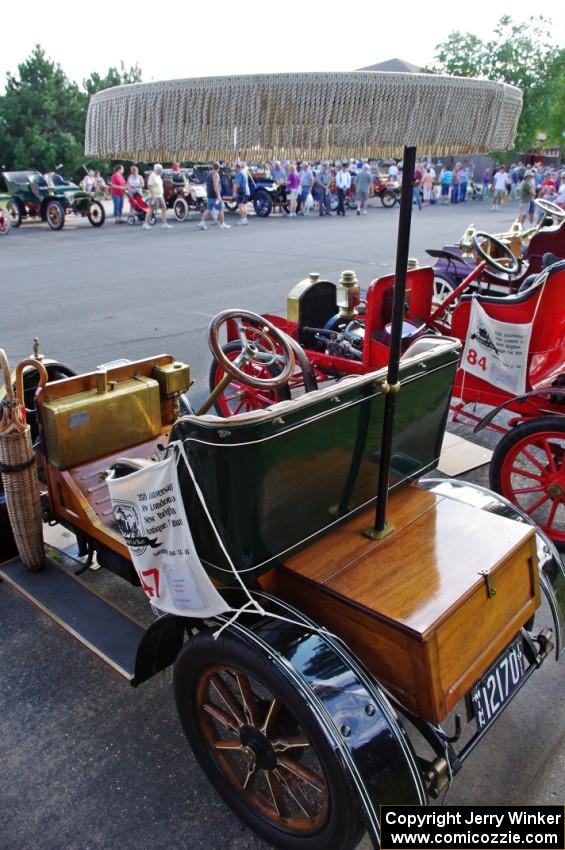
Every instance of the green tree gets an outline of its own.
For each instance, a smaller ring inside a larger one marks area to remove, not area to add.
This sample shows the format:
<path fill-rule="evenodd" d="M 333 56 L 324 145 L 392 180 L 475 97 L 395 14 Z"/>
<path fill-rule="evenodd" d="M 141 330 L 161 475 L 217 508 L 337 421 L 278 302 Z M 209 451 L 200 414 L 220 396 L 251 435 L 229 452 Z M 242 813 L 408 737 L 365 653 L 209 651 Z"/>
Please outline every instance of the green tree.
<path fill-rule="evenodd" d="M 493 30 L 492 38 L 485 40 L 468 33 L 452 32 L 447 40 L 436 47 L 435 61 L 431 67 L 425 70 L 430 73 L 442 73 L 483 78 L 512 84 L 522 89 L 524 101 L 517 134 L 516 148 L 523 151 L 536 146 L 536 133 L 545 129 L 557 68 L 555 47 L 551 43 L 548 21 L 542 17 L 533 17 L 523 23 L 516 23 L 508 16 L 503 16 Z"/>
<path fill-rule="evenodd" d="M 83 86 L 89 97 L 99 91 L 112 87 L 127 84 L 142 82 L 142 72 L 140 67 L 136 64 L 128 69 L 122 60 L 119 71 L 116 67 L 110 67 L 106 75 L 102 77 L 96 72 L 92 73 L 88 78 L 83 81 Z"/>
<path fill-rule="evenodd" d="M 7 74 L 5 95 L 0 100 L 0 124 L 2 131 L 0 142 L 0 163 L 12 169 L 37 168 L 44 171 L 51 169 L 61 161 L 73 171 L 80 163 L 84 133 L 84 118 L 86 106 L 86 96 L 75 83 L 68 80 L 61 67 L 47 58 L 42 48 L 37 45 L 28 59 L 18 66 L 18 75 Z"/>
<path fill-rule="evenodd" d="M 119 69 L 111 67 L 103 77 L 95 71 L 83 83 L 83 89 L 67 78 L 62 68 L 47 57 L 41 46 L 37 44 L 28 59 L 19 65 L 17 74 L 7 73 L 5 94 L 0 97 L 0 164 L 5 170 L 36 169 L 47 172 L 62 162 L 67 177 L 79 180 L 84 176 L 84 135 L 89 96 L 102 89 L 141 80 L 141 69 L 136 65 L 126 69 L 122 61 Z M 93 161 L 88 167 L 109 171 L 109 161 Z"/>
<path fill-rule="evenodd" d="M 565 130 L 565 49 L 561 49 L 557 54 L 554 61 L 554 72 L 552 76 L 552 81 L 551 90 L 549 98 L 549 112 L 547 126 L 548 139 L 546 143 L 550 146 L 561 146 L 563 152 L 565 148 L 565 140 L 564 136 Z"/>

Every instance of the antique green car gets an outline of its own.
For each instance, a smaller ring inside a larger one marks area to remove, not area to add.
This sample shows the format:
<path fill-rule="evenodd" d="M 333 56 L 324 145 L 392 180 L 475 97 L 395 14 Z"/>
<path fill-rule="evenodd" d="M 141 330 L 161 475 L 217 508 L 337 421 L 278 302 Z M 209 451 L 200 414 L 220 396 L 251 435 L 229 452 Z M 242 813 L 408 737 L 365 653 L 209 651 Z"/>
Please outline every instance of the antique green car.
<path fill-rule="evenodd" d="M 52 230 L 62 230 L 66 214 L 70 212 L 88 219 L 94 227 L 103 226 L 105 219 L 105 211 L 102 204 L 75 184 L 66 180 L 56 171 L 47 176 L 38 171 L 7 171 L 2 173 L 6 189 L 12 195 L 8 205 L 12 226 L 17 227 L 25 220 L 40 219 L 46 222 Z"/>

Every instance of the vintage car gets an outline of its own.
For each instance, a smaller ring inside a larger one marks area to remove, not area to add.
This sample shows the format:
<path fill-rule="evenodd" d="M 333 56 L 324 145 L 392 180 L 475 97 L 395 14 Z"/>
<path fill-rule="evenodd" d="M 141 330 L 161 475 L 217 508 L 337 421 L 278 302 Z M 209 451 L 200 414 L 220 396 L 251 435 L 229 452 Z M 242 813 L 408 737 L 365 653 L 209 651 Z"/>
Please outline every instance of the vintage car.
<path fill-rule="evenodd" d="M 163 180 L 165 201 L 168 208 L 172 209 L 176 220 L 180 222 L 187 220 L 191 211 L 202 212 L 206 207 L 207 196 L 205 187 L 194 175 L 191 169 L 181 169 L 177 171 L 170 169 L 164 169 L 162 173 Z"/>
<path fill-rule="evenodd" d="M 524 229 L 517 220 L 507 232 L 493 235 L 508 247 L 519 263 L 519 268 L 511 276 L 508 271 L 485 268 L 479 279 L 473 283 L 472 290 L 491 294 L 517 292 L 528 278 L 539 273 L 543 267 L 544 257 L 549 254 L 556 259 L 565 259 L 565 211 L 554 203 L 541 199 L 536 199 L 535 204 L 543 213 L 537 225 Z M 472 223 L 465 231 L 457 244 L 444 246 L 440 249 L 428 249 L 427 253 L 436 260 L 434 267 L 434 288 L 436 304 L 449 297 L 456 287 L 473 271 L 480 260 L 477 256 L 473 243 L 473 236 L 478 230 Z M 503 256 L 503 249 L 493 243 L 491 252 L 494 258 Z"/>
<path fill-rule="evenodd" d="M 249 199 L 253 206 L 255 214 L 260 217 L 268 217 L 276 207 L 286 208 L 286 189 L 270 178 L 258 175 L 255 177 L 253 173 L 249 171 L 248 178 L 250 192 Z M 233 197 L 233 188 L 234 174 L 228 166 L 224 165 L 220 168 L 221 190 L 225 206 L 228 211 L 233 212 L 237 209 L 237 203 Z M 201 163 L 194 166 L 193 172 L 194 178 L 204 183 L 210 171 L 211 166 Z"/>
<path fill-rule="evenodd" d="M 400 187 L 398 183 L 380 174 L 376 174 L 373 183 L 373 195 L 379 197 L 383 206 L 390 208 L 394 206 L 399 199 L 400 191 Z"/>
<path fill-rule="evenodd" d="M 103 226 L 105 219 L 105 211 L 103 205 L 91 195 L 83 191 L 75 184 L 66 180 L 59 174 L 55 172 L 47 176 L 38 171 L 4 171 L 2 175 L 7 191 L 12 195 L 8 205 L 12 226 L 17 227 L 25 220 L 41 219 L 46 222 L 52 230 L 61 230 L 64 226 L 66 214 L 70 212 L 87 218 L 94 227 Z"/>
<path fill-rule="evenodd" d="M 565 330 L 562 292 L 565 285 L 565 262 L 547 253 L 545 267 L 536 275 L 526 276 L 516 294 L 494 295 L 488 290 L 473 292 L 473 281 L 498 274 L 503 283 L 519 271 L 519 263 L 508 244 L 491 234 L 474 231 L 472 239 L 478 262 L 468 276 L 443 300 L 437 301 L 435 269 L 415 267 L 407 272 L 402 335 L 402 350 L 430 332 L 458 338 L 462 345 L 451 405 L 454 421 L 467 420 L 481 429 L 487 425 L 504 436 L 495 449 L 490 468 L 491 486 L 531 517 L 557 545 L 565 544 L 565 398 Z M 286 316 L 267 314 L 263 317 L 303 346 L 306 359 L 287 384 L 266 390 L 232 376 L 222 391 L 218 389 L 227 372 L 217 357 L 210 368 L 210 391 L 216 390 L 214 403 L 218 414 L 229 417 L 247 410 L 257 410 L 302 392 L 315 380 L 318 384 L 365 372 L 388 361 L 394 276 L 376 278 L 362 294 L 353 272 L 343 272 L 337 287 L 313 274 L 295 286 L 288 295 Z M 254 377 L 277 376 L 281 366 L 264 352 L 264 362 L 248 362 L 240 367 Z M 237 362 L 242 350 L 237 326 L 228 322 L 227 341 L 222 349 L 223 359 Z M 513 413 L 507 424 L 491 424 L 499 412 Z M 477 403 L 495 408 L 484 419 L 475 412 Z M 257 344 L 265 350 L 264 338 L 257 334 Z M 495 336 L 503 344 L 504 352 L 498 351 Z M 516 363 L 516 352 L 521 350 L 523 355 Z"/>
<path fill-rule="evenodd" d="M 205 403 L 179 417 L 179 396 L 191 386 L 189 367 L 164 354 L 52 381 L 37 358 L 17 367 L 14 387 L 6 356 L 1 356 L 7 395 L 0 422 L 0 459 L 11 530 L 2 511 L 1 577 L 55 618 L 135 686 L 173 664 L 177 710 L 194 755 L 215 788 L 247 825 L 273 846 L 296 850 L 354 850 L 366 830 L 375 849 L 380 846 L 380 804 L 423 804 L 445 791 L 504 710 L 555 649 L 559 657 L 565 636 L 565 573 L 553 545 L 525 514 L 498 495 L 461 481 L 420 479 L 437 465 L 461 342 L 435 334 L 402 341 L 412 192 L 409 177 L 404 182 L 389 334 L 369 347 L 364 368 L 319 388 L 311 371 L 299 396 L 225 418 L 207 412 L 233 379 L 267 392 L 283 387 L 309 362 L 300 342 L 259 314 L 241 309 L 223 310 L 209 324 L 209 347 L 225 374 Z M 395 154 L 404 150 L 404 174 L 412 174 L 418 138 L 431 151 L 466 149 L 472 128 L 483 128 L 477 148 L 511 147 L 522 99 L 516 88 L 488 82 L 416 75 L 355 72 L 350 74 L 259 75 L 119 87 L 119 97 L 128 99 L 128 111 L 115 110 L 116 89 L 92 97 L 86 133 L 87 156 L 110 156 L 119 149 L 171 160 L 229 156 L 236 130 L 242 156 L 280 157 L 289 147 L 305 158 L 339 157 L 346 143 L 372 156 L 391 151 L 391 137 L 379 139 L 391 101 L 406 106 L 396 120 Z M 88 565 L 90 557 L 142 589 L 158 616 L 145 632 L 43 551 L 41 509 L 45 519 L 75 531 Z M 350 272 L 341 289 L 309 279 L 293 293 L 294 316 L 307 338 L 330 304 L 357 300 Z M 143 114 L 149 101 L 172 130 L 165 147 L 131 116 Z M 35 382 L 32 415 L 39 433 L 34 455 L 20 411 Z M 241 352 L 232 360 L 223 348 L 224 328 L 235 328 Z M 224 123 L 205 131 L 206 89 Z M 543 626 L 537 615 L 542 592 L 549 601 L 554 627 Z M 437 103 L 449 106 L 450 121 L 437 139 Z M 361 134 L 348 109 L 353 106 L 371 119 Z M 413 136 L 415 100 L 427 120 Z M 431 299 L 432 271 L 421 271 Z M 255 118 L 259 104 L 264 118 L 259 134 Z M 174 129 L 179 113 L 191 121 Z M 326 137 L 325 115 L 336 139 Z"/>

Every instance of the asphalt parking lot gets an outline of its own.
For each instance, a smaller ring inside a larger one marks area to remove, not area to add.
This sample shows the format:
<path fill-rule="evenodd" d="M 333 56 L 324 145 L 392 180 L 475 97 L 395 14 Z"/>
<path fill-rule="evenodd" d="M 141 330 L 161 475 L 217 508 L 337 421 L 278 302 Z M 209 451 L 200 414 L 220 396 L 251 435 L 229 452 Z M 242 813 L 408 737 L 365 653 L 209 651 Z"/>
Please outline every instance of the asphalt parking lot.
<path fill-rule="evenodd" d="M 107 223 L 100 231 L 70 217 L 64 230 L 54 234 L 44 225 L 25 225 L 0 240 L 0 343 L 14 363 L 31 352 L 33 337 L 40 336 L 42 351 L 82 371 L 119 357 L 137 358 L 166 351 L 191 364 L 195 403 L 205 397 L 211 356 L 206 343 L 207 326 L 213 314 L 229 306 L 283 314 L 287 290 L 313 270 L 336 283 L 342 269 L 355 269 L 362 286 L 393 268 L 398 210 L 386 210 L 376 203 L 365 217 L 349 213 L 346 218 L 250 219 L 249 227 L 236 227 L 236 216 L 227 216 L 232 230 L 200 232 L 194 219 L 167 231 Z M 215 794 L 189 752 L 174 710 L 170 670 L 134 690 L 4 583 L 0 587 L 0 850 L 266 850 L 267 846 L 246 829 Z M 521 692 L 459 774 L 445 801 L 452 804 L 561 803 L 565 798 L 565 710 L 563 668 L 548 660 L 531 685 Z M 471 222 L 492 233 L 506 230 L 518 212 L 515 203 L 491 214 L 488 203 L 470 202 L 457 207 L 414 209 L 411 254 L 424 264 L 426 250 L 457 240 Z M 85 578 L 103 593 L 113 592 L 139 616 L 146 616 L 144 599 L 125 602 L 131 591 L 112 578 L 93 571 Z M 485 468 L 467 477 L 486 483 Z"/>

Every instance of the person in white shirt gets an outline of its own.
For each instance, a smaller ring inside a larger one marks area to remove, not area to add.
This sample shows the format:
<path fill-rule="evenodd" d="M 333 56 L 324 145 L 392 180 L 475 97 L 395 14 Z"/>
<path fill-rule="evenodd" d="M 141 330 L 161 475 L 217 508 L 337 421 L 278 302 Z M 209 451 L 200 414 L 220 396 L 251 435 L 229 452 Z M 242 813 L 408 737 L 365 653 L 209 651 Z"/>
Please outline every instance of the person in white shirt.
<path fill-rule="evenodd" d="M 345 196 L 347 191 L 351 185 L 351 176 L 348 167 L 348 163 L 344 162 L 336 175 L 336 184 L 338 199 L 337 215 L 341 215 L 345 217 L 346 214 L 345 209 Z"/>
<path fill-rule="evenodd" d="M 167 223 L 167 209 L 164 197 L 164 191 L 162 175 L 162 164 L 155 164 L 153 170 L 148 179 L 147 185 L 150 195 L 150 200 L 149 207 L 143 227 L 146 229 L 152 229 L 149 223 L 151 216 L 151 211 L 156 212 L 159 208 L 161 211 L 162 228 L 166 229 L 172 229 L 172 226 Z"/>
<path fill-rule="evenodd" d="M 82 186 L 84 191 L 90 194 L 94 194 L 96 191 L 96 183 L 94 175 L 94 171 L 89 170 L 83 180 Z"/>
<path fill-rule="evenodd" d="M 139 173 L 137 166 L 131 165 L 130 172 L 126 182 L 128 187 L 128 194 L 130 198 L 130 214 L 135 214 L 135 210 L 131 202 L 131 195 L 138 195 L 142 197 L 144 182 L 143 178 Z"/>
<path fill-rule="evenodd" d="M 491 208 L 491 211 L 495 211 L 500 207 L 501 201 L 505 193 L 508 180 L 508 176 L 504 166 L 500 166 L 494 174 L 492 185 L 493 191 L 493 200 Z"/>

